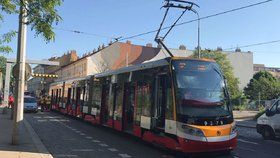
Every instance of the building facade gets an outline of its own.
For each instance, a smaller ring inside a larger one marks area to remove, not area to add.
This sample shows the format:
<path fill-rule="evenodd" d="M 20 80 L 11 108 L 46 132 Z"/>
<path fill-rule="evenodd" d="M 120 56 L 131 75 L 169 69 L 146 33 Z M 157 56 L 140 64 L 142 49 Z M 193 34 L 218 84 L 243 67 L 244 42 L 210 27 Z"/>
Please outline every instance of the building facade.
<path fill-rule="evenodd" d="M 239 89 L 242 90 L 245 88 L 252 78 L 254 73 L 253 66 L 253 53 L 251 52 L 222 52 L 225 53 L 233 68 L 233 72 L 235 77 L 238 78 L 239 82 Z"/>
<path fill-rule="evenodd" d="M 41 94 L 44 90 L 44 82 L 45 84 L 44 78 L 34 77 L 32 78 L 31 79 L 27 81 L 27 90 L 31 93 L 35 95 L 37 97 L 41 95 Z M 40 74 L 44 74 L 45 72 L 45 66 L 43 65 L 37 65 L 37 66 L 33 68 L 33 73 Z"/>
<path fill-rule="evenodd" d="M 266 71 L 270 73 L 275 77 L 279 79 L 280 79 L 280 68 L 271 67 L 267 67 L 263 64 L 254 64 L 254 73 L 256 73 L 260 71 Z"/>
<path fill-rule="evenodd" d="M 37 66 L 33 68 L 33 74 L 53 74 L 62 67 L 75 61 L 78 59 L 78 56 L 75 50 L 71 50 L 60 57 L 53 57 L 47 60 L 52 61 L 54 61 L 59 62 L 59 66 L 40 65 L 37 65 Z M 54 82 L 55 80 L 55 78 L 46 78 L 38 77 L 34 77 L 27 81 L 27 90 L 38 97 L 39 96 L 48 92 L 50 84 Z"/>
<path fill-rule="evenodd" d="M 115 70 L 126 66 L 139 64 L 144 62 L 153 61 L 169 57 L 169 55 L 165 50 L 158 46 L 154 48 L 150 43 L 145 46 L 131 44 L 131 42 L 129 41 L 125 43 L 118 42 L 111 44 L 106 47 L 100 47 L 97 51 L 87 54 L 73 62 L 67 65 L 60 67 L 55 73 L 59 77 L 54 81 L 61 81 L 81 78 L 108 70 Z M 252 77 L 254 73 L 253 68 L 253 52 L 228 52 L 222 51 L 222 53 L 225 53 L 233 68 L 234 75 L 238 78 L 240 83 L 239 86 L 240 90 L 243 90 L 249 82 Z M 180 46 L 179 49 L 170 49 L 170 50 L 174 56 L 183 57 L 188 57 L 192 55 L 194 51 L 188 50 L 183 46 Z"/>

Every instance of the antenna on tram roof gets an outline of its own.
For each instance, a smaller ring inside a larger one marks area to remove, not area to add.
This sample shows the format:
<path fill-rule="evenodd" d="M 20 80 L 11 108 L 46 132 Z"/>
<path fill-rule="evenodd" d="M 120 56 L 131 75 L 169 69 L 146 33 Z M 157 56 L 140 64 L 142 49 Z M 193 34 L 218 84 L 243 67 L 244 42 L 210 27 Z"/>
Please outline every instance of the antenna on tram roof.
<path fill-rule="evenodd" d="M 171 31 L 177 23 L 182 17 L 185 13 L 187 11 L 191 11 L 195 13 L 197 13 L 197 12 L 194 8 L 193 10 L 193 6 L 195 6 L 199 8 L 200 7 L 196 4 L 195 3 L 183 0 L 165 0 L 165 5 L 164 3 L 163 8 L 166 8 L 166 12 L 165 13 L 162 21 L 156 35 L 155 40 L 158 44 L 163 46 L 164 48 L 172 58 L 173 56 L 173 55 L 169 49 L 166 46 L 163 42 L 166 37 Z M 168 14 L 170 8 L 177 8 L 185 10 L 182 13 L 173 24 L 169 29 L 166 34 L 162 37 L 159 36 L 160 33 L 162 29 L 162 27 L 165 21 Z"/>

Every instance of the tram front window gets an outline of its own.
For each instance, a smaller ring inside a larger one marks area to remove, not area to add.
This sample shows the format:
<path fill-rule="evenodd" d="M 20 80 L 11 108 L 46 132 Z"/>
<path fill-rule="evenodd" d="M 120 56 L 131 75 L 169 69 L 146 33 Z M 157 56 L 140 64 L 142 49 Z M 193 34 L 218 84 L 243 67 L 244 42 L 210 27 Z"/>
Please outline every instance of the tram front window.
<path fill-rule="evenodd" d="M 177 107 L 177 111 L 178 115 L 189 118 L 202 118 L 223 117 L 230 116 L 231 114 L 228 103 L 228 99 L 226 91 L 225 84 L 223 77 L 220 72 L 219 68 L 216 63 L 212 62 L 208 62 L 191 60 L 189 61 L 174 61 L 173 66 L 175 77 Z"/>

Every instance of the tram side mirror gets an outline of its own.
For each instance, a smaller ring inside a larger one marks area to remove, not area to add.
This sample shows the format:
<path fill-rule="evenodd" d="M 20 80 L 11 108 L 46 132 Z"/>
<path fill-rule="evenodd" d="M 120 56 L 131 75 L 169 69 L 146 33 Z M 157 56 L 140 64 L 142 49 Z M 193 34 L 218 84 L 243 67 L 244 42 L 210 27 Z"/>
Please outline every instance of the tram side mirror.
<path fill-rule="evenodd" d="M 270 117 L 268 116 L 273 116 L 274 114 L 271 110 L 267 109 L 266 110 L 265 112 L 266 116 Z"/>

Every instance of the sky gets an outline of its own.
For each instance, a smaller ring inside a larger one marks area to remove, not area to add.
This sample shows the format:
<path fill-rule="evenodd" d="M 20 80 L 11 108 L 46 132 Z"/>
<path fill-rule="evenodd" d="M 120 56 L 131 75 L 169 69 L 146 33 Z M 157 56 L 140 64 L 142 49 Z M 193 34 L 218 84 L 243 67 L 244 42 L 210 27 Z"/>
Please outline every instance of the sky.
<path fill-rule="evenodd" d="M 162 19 L 165 10 L 160 8 L 164 4 L 162 0 L 64 0 L 63 5 L 57 8 L 59 14 L 63 20 L 53 27 L 56 34 L 55 41 L 46 43 L 41 36 L 36 37 L 33 32 L 29 27 L 27 35 L 27 59 L 47 59 L 54 56 L 60 56 L 71 50 L 76 50 L 79 55 L 93 51 L 100 45 L 109 43 L 112 38 L 121 37 L 125 37 L 157 29 Z M 201 48 L 214 49 L 221 46 L 223 49 L 265 42 L 277 40 L 280 40 L 280 22 L 279 18 L 280 12 L 280 0 L 273 0 L 273 1 L 257 6 L 218 16 L 201 20 Z M 193 50 L 197 45 L 197 22 L 187 24 L 175 27 L 165 41 L 166 45 L 171 48 L 178 48 L 181 44 L 185 45 L 188 49 Z M 263 1 L 265 0 L 206 0 L 192 0 L 201 7 L 196 9 L 202 17 L 251 4 Z M 241 48 L 242 51 L 249 51 L 254 52 L 254 63 L 263 64 L 272 67 L 280 67 L 280 42 L 276 43 L 244 48 Z M 0 33 L 18 29 L 18 15 L 6 15 L 4 21 L 0 26 Z M 129 40 L 134 44 L 145 45 L 152 42 L 155 47 L 157 45 L 154 41 L 155 33 L 153 33 L 135 38 Z M 182 11 L 173 8 L 167 18 L 166 26 L 171 24 Z M 180 22 L 192 20 L 197 18 L 196 14 L 191 12 L 187 12 Z M 10 44 L 15 52 L 4 56 L 11 58 L 16 56 L 16 49 L 17 39 L 15 38 Z M 74 33 L 68 30 L 74 30 L 87 33 L 81 34 Z"/>

